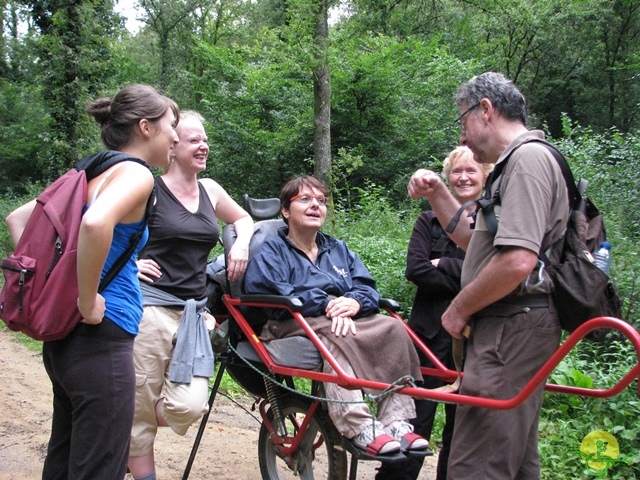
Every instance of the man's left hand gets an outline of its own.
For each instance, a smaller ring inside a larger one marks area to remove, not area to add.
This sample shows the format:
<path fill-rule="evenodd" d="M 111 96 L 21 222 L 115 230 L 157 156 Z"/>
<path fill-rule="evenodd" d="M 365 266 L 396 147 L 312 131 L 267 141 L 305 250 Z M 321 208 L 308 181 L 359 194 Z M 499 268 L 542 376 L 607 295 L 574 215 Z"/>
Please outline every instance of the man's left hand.
<path fill-rule="evenodd" d="M 453 337 L 459 339 L 463 339 L 463 331 L 468 322 L 470 317 L 462 315 L 455 307 L 454 303 L 452 303 L 442 316 L 442 327 Z"/>

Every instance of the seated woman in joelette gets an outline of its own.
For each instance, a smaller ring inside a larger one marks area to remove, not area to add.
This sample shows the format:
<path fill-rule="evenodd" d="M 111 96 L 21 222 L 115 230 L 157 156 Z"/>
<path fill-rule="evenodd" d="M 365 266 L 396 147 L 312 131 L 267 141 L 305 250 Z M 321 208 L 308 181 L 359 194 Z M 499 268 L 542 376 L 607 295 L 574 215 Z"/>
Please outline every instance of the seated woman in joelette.
<path fill-rule="evenodd" d="M 390 383 L 406 375 L 412 375 L 415 380 L 422 381 L 416 350 L 404 327 L 399 321 L 378 313 L 379 296 L 374 280 L 358 256 L 343 242 L 321 232 L 327 211 L 327 191 L 323 184 L 312 176 L 295 177 L 283 187 L 280 197 L 282 214 L 287 226 L 281 228 L 277 235 L 266 240 L 259 251 L 250 261 L 245 274 L 244 291 L 251 294 L 271 294 L 298 297 L 303 305 L 301 313 L 345 372 L 355 377 Z M 404 450 L 422 450 L 428 448 L 428 441 L 414 433 L 408 420 L 416 416 L 412 397 L 399 394 L 388 395 L 380 401 L 375 423 L 365 403 L 361 390 L 348 390 L 331 383 L 324 384 L 327 399 L 346 401 L 351 403 L 327 402 L 330 416 L 339 432 L 359 447 L 374 455 L 382 455 Z M 263 341 L 305 334 L 293 318 L 268 320 L 259 337 Z M 324 372 L 334 373 L 333 368 L 325 360 Z"/>

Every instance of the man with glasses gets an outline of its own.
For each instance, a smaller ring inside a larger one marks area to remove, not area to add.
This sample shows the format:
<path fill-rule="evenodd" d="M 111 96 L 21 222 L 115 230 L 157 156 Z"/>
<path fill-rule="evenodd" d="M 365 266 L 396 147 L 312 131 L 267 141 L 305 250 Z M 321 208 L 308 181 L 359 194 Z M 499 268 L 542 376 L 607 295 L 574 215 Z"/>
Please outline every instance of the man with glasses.
<path fill-rule="evenodd" d="M 455 338 L 461 338 L 467 324 L 471 329 L 460 394 L 507 400 L 515 396 L 557 349 L 560 338 L 560 327 L 551 296 L 552 282 L 546 272 L 540 270 L 538 254 L 556 244 L 562 237 L 570 214 L 566 185 L 557 162 L 541 141 L 544 137 L 543 131 L 526 129 L 527 114 L 524 97 L 510 80 L 500 73 L 488 72 L 472 79 L 460 87 L 456 97 L 462 132 L 460 142 L 472 150 L 476 161 L 483 163 L 498 163 L 510 157 L 501 173 L 490 177 L 486 184 L 492 195 L 499 188 L 500 204 L 494 205 L 498 225 L 495 234 L 487 228 L 485 212 L 479 210 L 475 220 L 464 215 L 450 236 L 466 253 L 461 282 L 463 287 L 442 316 L 443 327 Z M 539 479 L 538 423 L 544 385 L 540 386 L 521 406 L 508 410 L 494 410 L 460 405 L 457 410 L 449 463 L 449 478 L 458 480 L 483 478 L 500 479 Z M 411 178 L 408 189 L 411 198 L 427 197 L 443 226 L 449 224 L 459 207 L 440 177 L 432 171 L 418 170 Z"/>

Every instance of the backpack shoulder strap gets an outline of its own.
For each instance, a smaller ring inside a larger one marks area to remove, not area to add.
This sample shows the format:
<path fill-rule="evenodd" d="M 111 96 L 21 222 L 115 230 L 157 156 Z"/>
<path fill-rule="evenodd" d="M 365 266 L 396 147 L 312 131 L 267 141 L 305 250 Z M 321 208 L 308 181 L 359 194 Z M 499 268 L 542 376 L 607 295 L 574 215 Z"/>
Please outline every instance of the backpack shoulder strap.
<path fill-rule="evenodd" d="M 106 150 L 108 151 L 101 152 L 87 156 L 78 162 L 74 168 L 79 171 L 84 170 L 88 181 L 98 176 L 116 164 L 126 161 L 132 161 L 150 168 L 148 164 L 144 160 L 126 153 L 115 150 Z"/>
<path fill-rule="evenodd" d="M 564 156 L 554 145 L 540 139 L 530 139 L 529 141 L 536 141 L 543 144 L 550 152 L 558 164 L 560 168 L 567 187 L 568 198 L 570 209 L 574 209 L 580 202 L 582 198 L 582 193 L 576 184 L 575 179 L 569 165 Z"/>
<path fill-rule="evenodd" d="M 447 233 L 452 233 L 456 228 L 463 213 L 469 207 L 475 204 L 477 208 L 481 208 L 479 205 L 480 200 L 470 200 L 461 205 L 454 215 L 448 223 L 445 229 Z M 474 212 L 467 215 L 473 215 L 476 213 Z"/>
<path fill-rule="evenodd" d="M 108 150 L 110 151 L 102 152 L 86 157 L 76 164 L 75 168 L 86 172 L 87 181 L 94 178 L 105 172 L 114 165 L 127 161 L 133 161 L 149 168 L 148 164 L 140 158 L 118 151 Z M 147 202 L 144 220 L 144 224 L 140 231 L 133 235 L 127 248 L 116 260 L 112 266 L 105 274 L 100 282 L 98 291 L 101 291 L 117 276 L 133 254 L 146 228 L 147 223 L 155 204 L 156 188 L 155 180 L 153 189 Z"/>
<path fill-rule="evenodd" d="M 494 205 L 500 205 L 500 183 L 495 190 L 493 195 L 490 193 L 491 187 L 502 173 L 513 152 L 526 143 L 537 142 L 545 146 L 555 159 L 560 168 L 567 187 L 568 200 L 570 208 L 573 209 L 580 205 L 582 198 L 580 189 L 576 184 L 574 177 L 568 164 L 562 153 L 553 145 L 543 139 L 531 138 L 514 148 L 502 162 L 498 163 L 487 179 L 484 196 L 479 200 L 468 202 L 461 206 L 449 223 L 446 230 L 451 233 L 455 228 L 464 209 L 473 203 L 477 204 L 479 209 L 483 209 L 483 217 L 488 231 L 495 235 L 497 231 L 497 220 L 494 209 Z"/>
<path fill-rule="evenodd" d="M 484 193 L 482 198 L 478 200 L 470 200 L 461 205 L 447 225 L 446 231 L 451 234 L 455 229 L 463 213 L 469 207 L 475 204 L 477 206 L 476 211 L 468 214 L 470 216 L 475 216 L 477 210 L 482 209 L 484 213 L 486 223 L 487 212 L 489 212 L 489 225 L 494 219 L 495 227 L 494 235 L 497 230 L 497 223 L 493 209 L 493 204 L 499 204 L 499 185 L 492 196 L 490 187 L 499 176 L 504 168 L 511 154 L 494 167 L 487 180 Z"/>
<path fill-rule="evenodd" d="M 573 209 L 580 201 L 582 197 L 570 167 L 563 154 L 552 144 L 543 139 L 536 138 L 532 138 L 527 140 L 514 149 L 509 155 L 501 164 L 506 162 L 513 152 L 522 145 L 529 143 L 539 143 L 545 147 L 549 151 L 556 161 L 560 168 L 567 188 L 568 199 L 570 208 Z M 502 169 L 498 172 L 501 173 Z"/>
<path fill-rule="evenodd" d="M 102 291 L 118 274 L 126 264 L 135 251 L 136 247 L 143 235 L 148 223 L 151 214 L 155 204 L 156 189 L 156 185 L 154 181 L 154 186 L 147 203 L 143 227 L 131 237 L 129 245 L 125 251 L 121 254 L 104 276 L 100 282 L 98 292 Z"/>

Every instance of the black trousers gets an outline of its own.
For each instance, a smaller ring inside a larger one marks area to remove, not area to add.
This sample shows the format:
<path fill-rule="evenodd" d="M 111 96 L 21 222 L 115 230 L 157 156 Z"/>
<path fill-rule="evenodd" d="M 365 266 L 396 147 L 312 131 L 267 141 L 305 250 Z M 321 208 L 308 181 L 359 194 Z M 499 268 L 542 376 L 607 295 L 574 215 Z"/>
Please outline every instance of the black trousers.
<path fill-rule="evenodd" d="M 127 333 L 106 317 L 100 325 L 79 324 L 66 339 L 43 343 L 43 362 L 54 388 L 52 429 L 42 476 L 43 480 L 112 480 L 123 479 L 126 473 L 135 402 L 135 371 L 133 361 L 133 351 L 134 335 Z"/>
<path fill-rule="evenodd" d="M 404 461 L 382 463 L 376 475 L 375 480 L 417 480 L 424 461 L 424 457 L 410 457 Z M 445 404 L 445 423 L 442 434 L 442 447 L 439 453 L 436 480 L 446 480 L 447 474 L 447 466 L 454 424 L 456 404 Z M 417 417 L 410 422 L 414 425 L 414 432 L 430 440 L 438 403 L 432 401 L 415 399 Z M 451 336 L 443 328 L 431 339 L 420 337 L 423 341 L 442 362 L 447 368 L 455 369 L 452 354 L 452 343 Z M 440 387 L 446 384 L 443 380 L 433 377 L 425 377 L 423 387 L 428 389 Z M 418 350 L 421 366 L 432 367 L 432 363 Z"/>

